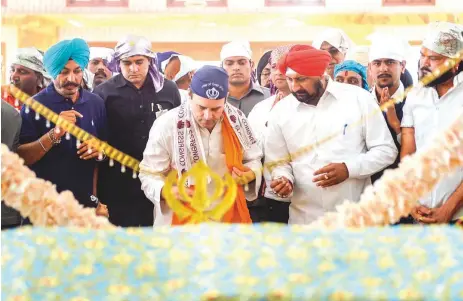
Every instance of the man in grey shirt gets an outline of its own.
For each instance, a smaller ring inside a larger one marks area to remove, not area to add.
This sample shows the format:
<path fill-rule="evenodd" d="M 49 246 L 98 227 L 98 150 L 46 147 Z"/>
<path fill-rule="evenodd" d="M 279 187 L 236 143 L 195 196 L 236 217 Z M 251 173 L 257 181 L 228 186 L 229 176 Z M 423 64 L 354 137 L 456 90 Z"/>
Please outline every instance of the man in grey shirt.
<path fill-rule="evenodd" d="M 270 96 L 270 90 L 261 86 L 252 79 L 252 71 L 254 67 L 254 63 L 252 60 L 252 52 L 250 48 L 249 42 L 243 42 L 233 41 L 223 46 L 220 54 L 223 68 L 226 70 L 229 76 L 229 93 L 227 102 L 241 110 L 247 117 L 257 103 L 262 101 Z M 259 195 L 258 199 L 252 202 L 247 202 L 248 207 L 251 218 L 254 223 L 268 221 L 268 213 L 266 201 L 264 197 Z"/>
<path fill-rule="evenodd" d="M 256 104 L 270 96 L 270 90 L 262 87 L 252 79 L 252 71 L 254 67 L 254 63 L 252 60 L 252 52 L 248 42 L 241 42 L 233 41 L 223 46 L 220 54 L 223 67 L 227 72 L 229 76 L 229 95 L 227 99 L 228 103 L 238 108 L 247 116 Z"/>
<path fill-rule="evenodd" d="M 19 135 L 21 127 L 21 118 L 19 112 L 5 101 L 2 99 L 1 108 L 1 143 L 7 145 L 10 150 L 15 152 L 19 144 Z M 22 219 L 19 213 L 15 210 L 7 206 L 2 202 L 1 207 L 1 226 L 2 230 L 4 229 L 13 228 L 21 225 Z"/>

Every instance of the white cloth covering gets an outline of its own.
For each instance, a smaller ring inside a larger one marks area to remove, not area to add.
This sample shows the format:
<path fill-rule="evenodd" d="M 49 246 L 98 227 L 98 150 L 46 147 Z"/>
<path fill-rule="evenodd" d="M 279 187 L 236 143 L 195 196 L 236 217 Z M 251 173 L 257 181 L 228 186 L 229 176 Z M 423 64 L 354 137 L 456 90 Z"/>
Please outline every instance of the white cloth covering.
<path fill-rule="evenodd" d="M 233 41 L 231 42 L 226 44 L 222 47 L 220 55 L 221 61 L 223 61 L 228 58 L 231 57 L 245 57 L 251 60 L 252 58 L 252 52 L 249 41 Z"/>

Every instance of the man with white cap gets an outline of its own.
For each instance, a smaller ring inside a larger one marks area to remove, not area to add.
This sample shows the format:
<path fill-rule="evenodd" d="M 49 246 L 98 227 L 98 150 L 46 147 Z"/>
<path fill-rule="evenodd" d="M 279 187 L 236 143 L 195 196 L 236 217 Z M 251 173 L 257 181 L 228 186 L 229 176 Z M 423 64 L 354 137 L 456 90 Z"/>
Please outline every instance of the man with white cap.
<path fill-rule="evenodd" d="M 173 82 L 165 79 L 156 66 L 156 55 L 151 49 L 151 44 L 146 38 L 137 36 L 127 36 L 116 44 L 114 57 L 109 66 L 111 71 L 120 73 L 95 88 L 94 92 L 103 98 L 106 106 L 109 134 L 108 143 L 125 153 L 139 160 L 143 158 L 143 151 L 148 140 L 149 132 L 154 120 L 169 110 L 180 105 L 181 101 L 177 87 Z M 153 205 L 145 196 L 140 188 L 142 183 L 130 173 L 120 173 L 125 170 L 116 162 L 114 168 L 104 164 L 100 169 L 99 186 L 101 199 L 107 203 L 110 211 L 110 219 L 113 224 L 126 227 L 135 226 L 149 226 L 153 224 Z"/>
<path fill-rule="evenodd" d="M 374 82 L 371 92 L 376 101 L 381 105 L 387 102 L 392 98 L 401 100 L 404 92 L 404 87 L 400 79 L 405 70 L 406 65 L 405 56 L 407 51 L 405 42 L 389 36 L 376 36 L 373 40 L 369 52 L 369 70 Z M 383 113 L 388 126 L 397 148 L 400 149 L 400 137 L 401 129 L 400 124 L 403 114 L 402 110 L 405 101 L 400 101 Z M 382 177 L 383 171 L 372 175 L 373 182 Z M 387 168 L 397 168 L 400 159 L 398 155 L 395 162 Z"/>
<path fill-rule="evenodd" d="M 219 221 L 227 223 L 251 223 L 250 215 L 245 201 L 255 199 L 260 185 L 262 152 L 258 145 L 247 120 L 243 113 L 226 102 L 228 91 L 228 75 L 223 68 L 206 65 L 199 69 L 192 78 L 191 88 L 192 98 L 187 102 L 156 120 L 151 130 L 149 139 L 140 167 L 166 174 L 175 169 L 179 177 L 201 160 L 214 172 L 220 176 L 230 173 L 239 182 L 237 196 L 233 205 Z M 141 172 L 140 177 L 145 195 L 155 204 L 155 220 L 154 225 L 176 225 L 183 224 L 189 221 L 176 216 L 167 206 L 163 197 L 164 181 L 163 177 Z M 194 189 L 194 178 L 188 178 L 188 191 L 192 193 Z M 213 194 L 215 186 L 213 181 L 207 188 L 209 195 Z M 185 201 L 180 197 L 176 186 L 172 192 L 179 201 Z M 250 187 L 245 193 L 241 185 L 249 183 Z M 214 202 L 212 208 L 218 205 Z"/>
<path fill-rule="evenodd" d="M 343 30 L 336 28 L 328 28 L 317 36 L 311 45 L 317 49 L 324 50 L 329 52 L 331 56 L 331 60 L 326 72 L 328 73 L 333 80 L 334 78 L 334 65 L 342 63 L 346 58 L 346 56 L 350 50 L 351 52 L 355 45 L 352 41 Z"/>
<path fill-rule="evenodd" d="M 161 63 L 161 67 L 165 77 L 166 78 L 175 82 L 178 88 L 183 102 L 185 102 L 188 98 L 188 91 L 195 68 L 196 69 L 194 60 L 190 57 L 183 55 L 173 54 L 170 60 L 167 60 Z"/>
<path fill-rule="evenodd" d="M 439 72 L 440 76 L 425 86 L 415 88 L 408 94 L 406 103 L 403 109 L 401 149 L 401 158 L 422 150 L 429 145 L 435 136 L 439 135 L 445 129 L 460 115 L 463 105 L 463 75 L 458 64 L 451 64 L 448 59 L 461 58 L 463 49 L 463 26 L 446 22 L 435 22 L 428 25 L 427 33 L 422 45 L 419 69 L 421 77 L 437 73 L 439 68 L 450 65 L 450 70 L 443 73 Z M 416 222 L 428 224 L 452 222 L 463 216 L 463 168 L 459 167 L 450 175 L 441 180 L 427 196 L 419 200 L 419 204 L 412 212 L 412 216 Z"/>
<path fill-rule="evenodd" d="M 29 48 L 22 48 L 18 49 L 14 61 L 11 66 L 10 83 L 14 85 L 29 95 L 33 96 L 46 87 L 51 81 L 50 77 L 43 66 L 43 53 L 36 48 L 31 47 Z M 14 107 L 19 110 L 21 108 L 22 104 L 9 93 L 9 86 L 2 86 L 2 99 L 4 100 Z"/>
<path fill-rule="evenodd" d="M 94 75 L 92 83 L 88 82 L 89 88 L 94 89 L 94 88 L 107 80 L 112 77 L 112 72 L 109 70 L 108 65 L 112 58 L 114 54 L 114 50 L 109 48 L 103 47 L 90 47 L 90 59 L 88 67 L 88 70 Z"/>
<path fill-rule="evenodd" d="M 239 108 L 247 117 L 255 105 L 266 98 L 270 97 L 270 93 L 269 89 L 262 87 L 256 82 L 252 75 L 254 67 L 254 63 L 252 60 L 252 53 L 249 42 L 245 41 L 232 41 L 222 47 L 220 55 L 223 68 L 226 70 L 229 76 L 229 95 L 227 99 L 228 103 L 238 108 Z"/>

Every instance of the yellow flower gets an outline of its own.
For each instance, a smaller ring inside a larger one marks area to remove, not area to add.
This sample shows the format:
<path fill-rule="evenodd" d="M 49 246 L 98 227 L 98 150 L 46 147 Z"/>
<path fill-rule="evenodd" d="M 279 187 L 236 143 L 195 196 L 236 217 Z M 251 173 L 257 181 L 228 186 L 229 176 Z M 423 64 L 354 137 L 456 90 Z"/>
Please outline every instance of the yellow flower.
<path fill-rule="evenodd" d="M 220 296 L 220 292 L 216 290 L 212 290 L 207 292 L 202 295 L 201 300 L 205 300 L 210 301 L 218 299 Z"/>
<path fill-rule="evenodd" d="M 59 282 L 57 278 L 55 277 L 43 277 L 38 280 L 39 286 L 48 287 L 55 287 L 57 286 Z"/>
<path fill-rule="evenodd" d="M 387 255 L 386 255 L 382 257 L 378 260 L 378 266 L 382 269 L 390 268 L 395 266 L 395 262 L 391 256 Z"/>
<path fill-rule="evenodd" d="M 122 284 L 120 285 L 113 285 L 109 286 L 108 290 L 110 294 L 117 295 L 126 295 L 130 293 L 131 291 L 131 287 Z"/>
<path fill-rule="evenodd" d="M 264 256 L 266 257 L 262 257 L 257 260 L 257 264 L 260 268 L 265 269 L 263 268 L 275 267 L 277 264 L 274 257 L 272 256 Z"/>
<path fill-rule="evenodd" d="M 66 261 L 70 258 L 69 253 L 59 248 L 52 250 L 50 255 L 51 259 L 56 260 Z"/>
<path fill-rule="evenodd" d="M 299 261 L 304 260 L 306 260 L 308 256 L 307 252 L 303 249 L 294 247 L 289 247 L 289 248 L 286 252 L 287 257 L 293 260 Z"/>
<path fill-rule="evenodd" d="M 135 227 L 137 228 L 127 228 L 126 231 L 127 234 L 135 236 L 138 236 L 143 234 L 143 232 L 142 228 L 141 228 Z"/>
<path fill-rule="evenodd" d="M 379 236 L 377 239 L 379 242 L 387 244 L 393 244 L 398 242 L 398 238 L 393 236 Z"/>
<path fill-rule="evenodd" d="M 321 272 L 326 272 L 331 271 L 335 269 L 335 265 L 330 261 L 325 261 L 320 264 L 319 263 L 318 270 Z"/>
<path fill-rule="evenodd" d="M 94 240 L 88 240 L 84 242 L 84 247 L 88 249 L 93 249 L 100 250 L 104 248 L 105 247 L 105 243 L 104 243 L 100 240 L 96 240 L 96 239 Z"/>
<path fill-rule="evenodd" d="M 304 274 L 290 274 L 288 278 L 289 278 L 289 281 L 295 283 L 299 283 L 303 284 L 311 282 L 311 278 L 308 276 Z"/>
<path fill-rule="evenodd" d="M 3 252 L 2 256 L 1 257 L 1 264 L 2 266 L 12 259 L 12 256 L 8 253 Z"/>
<path fill-rule="evenodd" d="M 90 299 L 83 297 L 75 297 L 70 300 L 71 301 L 90 301 Z"/>
<path fill-rule="evenodd" d="M 88 265 L 84 264 L 76 267 L 73 271 L 74 274 L 77 275 L 91 275 L 93 272 L 93 266 L 89 264 Z"/>
<path fill-rule="evenodd" d="M 31 299 L 27 296 L 13 296 L 9 298 L 8 301 L 30 301 Z"/>
<path fill-rule="evenodd" d="M 45 236 L 41 235 L 43 236 L 38 236 L 35 238 L 35 242 L 39 245 L 51 245 L 55 243 L 56 241 L 54 237 Z"/>
<path fill-rule="evenodd" d="M 264 240 L 267 244 L 274 246 L 278 246 L 284 243 L 285 240 L 280 236 L 276 236 L 272 235 L 273 236 L 266 236 Z"/>
<path fill-rule="evenodd" d="M 159 237 L 157 238 L 153 238 L 149 241 L 149 245 L 158 248 L 167 248 L 171 247 L 171 240 L 167 238 L 163 237 Z"/>
<path fill-rule="evenodd" d="M 354 300 L 354 297 L 352 293 L 345 291 L 337 291 L 330 295 L 329 300 L 332 301 L 347 301 Z"/>
<path fill-rule="evenodd" d="M 171 279 L 173 280 L 169 280 L 166 285 L 169 290 L 172 291 L 182 288 L 185 284 L 185 280 L 181 279 Z"/>
<path fill-rule="evenodd" d="M 215 262 L 211 260 L 204 260 L 197 265 L 197 269 L 200 271 L 210 270 L 214 269 L 215 265 Z"/>
<path fill-rule="evenodd" d="M 420 300 L 422 297 L 421 293 L 416 290 L 412 289 L 404 289 L 399 292 L 399 299 L 402 300 L 406 301 L 413 300 Z"/>
<path fill-rule="evenodd" d="M 234 280 L 235 283 L 239 286 L 254 286 L 258 284 L 259 283 L 259 279 L 255 277 L 249 276 L 237 276 Z"/>
<path fill-rule="evenodd" d="M 377 287 L 381 285 L 382 283 L 382 279 L 380 278 L 371 277 L 367 278 L 364 278 L 362 281 L 363 285 L 369 287 Z"/>
<path fill-rule="evenodd" d="M 187 251 L 178 249 L 174 249 L 170 251 L 169 254 L 170 259 L 177 262 L 182 261 L 186 261 L 190 259 L 190 255 Z"/>
<path fill-rule="evenodd" d="M 406 246 L 408 247 L 404 247 L 403 252 L 407 257 L 412 258 L 421 257 L 426 255 L 427 253 L 423 248 L 416 246 Z"/>
<path fill-rule="evenodd" d="M 118 263 L 122 265 L 126 265 L 130 264 L 133 260 L 134 258 L 130 255 L 126 253 L 119 253 L 113 257 L 113 260 L 117 263 Z"/>
<path fill-rule="evenodd" d="M 364 250 L 353 250 L 355 251 L 350 251 L 347 255 L 347 256 L 350 260 L 354 260 L 365 261 L 369 258 L 369 252 Z"/>
<path fill-rule="evenodd" d="M 136 274 L 140 277 L 142 277 L 148 275 L 155 275 L 156 271 L 155 266 L 152 264 L 146 264 L 146 263 L 144 264 L 138 265 L 135 270 Z"/>
<path fill-rule="evenodd" d="M 428 282 L 433 280 L 434 278 L 433 274 L 430 271 L 426 270 L 423 270 L 419 271 L 414 274 L 414 278 L 419 281 L 422 282 Z"/>
<path fill-rule="evenodd" d="M 333 244 L 332 240 L 331 240 L 327 238 L 322 237 L 318 237 L 313 241 L 313 245 L 316 247 L 321 248 L 330 248 Z"/>
<path fill-rule="evenodd" d="M 447 256 L 445 257 L 440 259 L 439 262 L 440 266 L 446 268 L 450 268 L 454 266 L 459 263 L 455 260 L 455 259 L 449 256 Z"/>

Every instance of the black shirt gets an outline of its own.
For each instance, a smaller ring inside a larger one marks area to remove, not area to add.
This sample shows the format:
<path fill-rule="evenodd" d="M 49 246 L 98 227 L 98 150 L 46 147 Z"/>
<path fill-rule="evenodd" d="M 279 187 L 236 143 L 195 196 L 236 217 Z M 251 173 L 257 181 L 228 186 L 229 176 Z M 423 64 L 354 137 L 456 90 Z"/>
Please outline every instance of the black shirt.
<path fill-rule="evenodd" d="M 156 118 L 156 113 L 162 110 L 169 110 L 181 105 L 181 98 L 177 87 L 174 82 L 165 79 L 163 89 L 156 93 L 151 77 L 148 75 L 144 85 L 139 89 L 124 78 L 122 74 L 118 74 L 95 88 L 93 92 L 104 99 L 106 108 L 108 123 L 108 143 L 119 150 L 141 161 L 151 127 Z M 111 223 L 122 226 L 153 226 L 153 204 L 145 196 L 141 188 L 141 180 L 132 178 L 132 170 L 121 174 L 121 166 L 115 162 L 114 168 L 106 164 L 101 167 L 99 175 L 99 194 L 102 202 L 108 205 Z"/>

